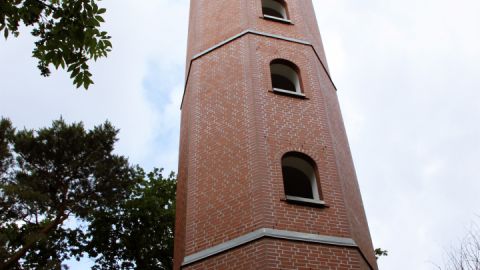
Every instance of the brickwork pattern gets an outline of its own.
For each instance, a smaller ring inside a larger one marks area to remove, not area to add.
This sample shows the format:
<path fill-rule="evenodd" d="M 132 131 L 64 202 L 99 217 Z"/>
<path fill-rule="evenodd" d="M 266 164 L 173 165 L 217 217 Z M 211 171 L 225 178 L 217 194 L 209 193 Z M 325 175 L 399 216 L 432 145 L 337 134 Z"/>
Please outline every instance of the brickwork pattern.
<path fill-rule="evenodd" d="M 312 43 L 315 47 L 325 65 L 327 64 L 319 29 L 315 16 L 313 6 L 311 0 L 287 0 L 289 17 L 293 24 L 287 24 L 269 20 L 263 18 L 261 0 L 248 0 L 236 1 L 214 0 L 191 0 L 190 8 L 189 35 L 187 55 L 187 61 L 190 61 L 193 56 L 227 39 L 248 29 L 307 41 Z"/>
<path fill-rule="evenodd" d="M 257 0 L 234 1 L 206 0 L 191 0 L 188 58 L 246 29 L 251 29 L 305 40 L 315 45 L 319 60 L 311 46 L 253 34 L 245 35 L 191 62 L 190 71 L 183 102 L 180 147 L 175 240 L 175 269 L 179 269 L 184 257 L 243 235 L 261 228 L 269 228 L 351 238 L 358 244 L 360 248 L 335 247 L 335 257 L 323 253 L 324 246 L 275 240 L 262 240 L 208 259 L 190 269 L 297 269 L 287 262 L 296 264 L 295 253 L 285 253 L 281 266 L 273 267 L 275 260 L 272 246 L 284 245 L 287 250 L 296 244 L 303 245 L 312 260 L 305 269 L 369 269 L 367 262 L 359 254 L 359 249 L 373 268 L 377 269 L 370 236 L 336 93 L 320 60 L 325 61 L 318 29 L 310 0 L 287 0 L 293 25 L 270 21 L 260 18 L 261 6 Z M 309 155 L 317 164 L 320 192 L 328 208 L 319 208 L 290 204 L 285 201 L 281 165 L 281 156 L 290 151 L 297 151 Z M 299 67 L 304 98 L 282 95 L 272 92 L 269 63 L 276 58 L 288 59 Z M 314 259 L 318 263 L 338 257 L 342 264 L 334 268 L 314 268 Z M 253 252 L 243 254 L 244 249 Z M 196 268 L 203 264 L 205 268 Z"/>
<path fill-rule="evenodd" d="M 209 260 L 202 261 L 183 268 L 190 270 L 226 270 L 230 269 L 235 270 L 338 270 L 369 270 L 368 265 L 362 264 L 361 256 L 357 250 L 353 248 L 348 249 L 331 246 L 317 245 L 279 240 L 267 239 L 263 239 L 238 248 L 229 252 L 220 254 Z"/>

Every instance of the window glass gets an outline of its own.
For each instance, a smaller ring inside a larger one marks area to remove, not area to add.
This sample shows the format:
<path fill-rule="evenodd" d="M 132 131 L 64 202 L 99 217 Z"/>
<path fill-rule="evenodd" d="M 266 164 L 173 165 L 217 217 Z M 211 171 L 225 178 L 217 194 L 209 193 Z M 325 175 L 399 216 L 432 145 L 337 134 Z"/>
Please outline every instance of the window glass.
<path fill-rule="evenodd" d="M 287 13 L 286 6 L 284 1 L 276 0 L 262 0 L 262 6 L 263 14 L 266 15 L 283 19 L 288 19 Z"/>
<path fill-rule="evenodd" d="M 277 89 L 289 91 L 301 93 L 300 81 L 299 76 L 296 70 L 296 66 L 292 63 L 285 60 L 278 59 L 271 62 L 270 68 L 271 72 L 272 88 Z"/>
<path fill-rule="evenodd" d="M 282 159 L 282 170 L 285 193 L 286 196 L 291 196 L 305 198 L 307 199 L 320 200 L 315 170 L 316 167 L 310 157 L 300 153 L 287 153 Z"/>
<path fill-rule="evenodd" d="M 284 166 L 282 169 L 284 179 L 285 191 L 286 195 L 300 197 L 313 199 L 313 195 L 310 180 L 306 174 L 302 171 L 292 167 Z"/>

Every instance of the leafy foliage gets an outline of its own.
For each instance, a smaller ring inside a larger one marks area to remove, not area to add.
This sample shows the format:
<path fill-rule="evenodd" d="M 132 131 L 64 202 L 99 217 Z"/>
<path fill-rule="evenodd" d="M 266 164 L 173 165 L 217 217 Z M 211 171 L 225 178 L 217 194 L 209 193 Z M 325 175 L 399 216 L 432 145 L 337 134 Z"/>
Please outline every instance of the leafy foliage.
<path fill-rule="evenodd" d="M 9 147 L 9 141 L 14 131 L 12 127 L 11 122 L 6 119 L 0 119 L 0 176 L 4 174 L 12 161 L 12 158 Z"/>
<path fill-rule="evenodd" d="M 374 251 L 377 261 L 380 257 L 384 256 L 388 256 L 388 252 L 387 250 L 383 250 L 380 248 L 376 248 Z"/>
<path fill-rule="evenodd" d="M 162 170 L 156 169 L 145 177 L 149 180 L 140 182 L 133 188 L 130 198 L 122 205 L 120 210 L 121 214 L 103 212 L 97 214 L 88 234 L 94 237 L 89 246 L 93 255 L 102 254 L 96 258 L 97 265 L 93 269 L 109 269 L 113 266 L 117 269 L 140 269 L 171 269 L 173 257 L 173 231 L 175 215 L 175 207 L 174 203 L 176 183 L 173 173 L 166 179 L 161 174 Z"/>
<path fill-rule="evenodd" d="M 20 34 L 19 29 L 21 23 L 33 27 L 31 34 L 37 38 L 33 52 L 33 56 L 38 59 L 38 67 L 42 76 L 49 76 L 51 63 L 57 70 L 60 66 L 69 72 L 77 88 L 83 85 L 87 89 L 93 82 L 89 71 L 88 60 L 92 59 L 96 60 L 101 57 L 106 57 L 112 46 L 109 35 L 104 31 L 100 31 L 100 24 L 104 22 L 102 15 L 107 9 L 97 7 L 96 0 L 1 0 L 0 5 L 0 31 L 6 39 L 11 35 L 16 37 Z"/>
<path fill-rule="evenodd" d="M 52 127 L 35 130 L 16 131 L 8 120 L 1 119 L 0 127 L 0 269 L 62 269 L 64 261 L 72 257 L 78 259 L 86 255 L 97 261 L 93 269 L 171 269 L 173 232 L 175 184 L 174 174 L 164 179 L 159 168 L 148 174 L 137 166 L 131 166 L 126 158 L 112 153 L 118 131 L 108 122 L 89 131 L 85 130 L 81 123 L 68 125 L 61 119 L 53 122 Z"/>

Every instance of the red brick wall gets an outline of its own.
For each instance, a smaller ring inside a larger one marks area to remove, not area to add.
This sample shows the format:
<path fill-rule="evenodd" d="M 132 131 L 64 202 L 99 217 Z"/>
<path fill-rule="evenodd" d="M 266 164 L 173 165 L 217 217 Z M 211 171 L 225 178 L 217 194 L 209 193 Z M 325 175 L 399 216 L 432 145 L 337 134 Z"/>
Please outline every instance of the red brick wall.
<path fill-rule="evenodd" d="M 189 106 L 185 106 L 182 111 L 179 156 L 179 164 L 177 181 L 176 204 L 175 238 L 174 251 L 174 265 L 181 265 L 185 252 L 185 244 L 186 210 L 187 188 L 187 182 L 189 177 L 188 172 L 188 165 L 187 158 L 189 154 L 190 138 L 189 133 L 187 130 L 190 124 L 189 120 L 191 117 L 191 111 Z"/>
<path fill-rule="evenodd" d="M 190 75 L 190 85 L 187 89 L 186 100 L 192 112 L 191 124 L 189 128 L 191 139 L 191 151 L 188 157 L 189 171 L 186 226 L 186 253 L 191 254 L 245 233 L 245 228 L 254 228 L 253 217 L 255 206 L 252 200 L 253 178 L 251 174 L 251 158 L 254 154 L 249 131 L 251 127 L 248 121 L 249 113 L 247 106 L 247 101 L 250 96 L 245 94 L 246 89 L 245 84 L 247 74 L 241 71 L 248 59 L 245 55 L 245 42 L 239 41 L 223 48 L 193 63 Z"/>
<path fill-rule="evenodd" d="M 308 41 L 314 45 L 325 65 L 327 65 L 319 30 L 311 0 L 287 0 L 289 14 L 289 18 L 293 24 L 286 24 L 263 19 L 262 14 L 261 0 L 248 0 L 236 1 L 214 0 L 191 0 L 190 9 L 189 30 L 189 34 L 187 56 L 187 62 L 195 55 L 229 38 L 246 30 L 254 30 L 298 39 Z"/>
<path fill-rule="evenodd" d="M 178 269 L 184 257 L 222 243 L 260 228 L 270 228 L 325 235 L 353 238 L 370 263 L 377 269 L 369 232 L 335 90 L 320 62 L 311 46 L 252 34 L 247 34 L 191 62 L 182 111 L 175 251 L 175 269 Z M 192 0 L 189 36 L 189 57 L 245 29 L 254 29 L 264 32 L 302 39 L 313 43 L 324 62 L 323 50 L 310 0 L 288 0 L 290 17 L 295 25 L 288 25 L 262 19 L 260 0 L 231 1 L 209 0 Z M 315 161 L 318 168 L 318 184 L 328 208 L 318 208 L 290 204 L 285 201 L 280 158 L 290 150 L 307 154 Z M 275 252 L 262 259 L 257 256 L 274 250 L 262 240 L 197 264 L 206 267 L 193 269 L 232 269 L 221 265 L 237 265 L 236 269 L 292 269 L 296 253 L 284 253 L 290 260 L 283 259 L 277 268 L 256 268 L 264 262 L 271 267 Z M 269 62 L 277 58 L 287 59 L 299 67 L 305 99 L 272 93 Z M 334 249 L 316 245 L 270 240 L 287 249 L 301 244 L 312 259 L 306 265 L 332 260 L 338 257 L 338 263 L 348 262 L 343 269 L 368 269 L 357 249 L 336 247 L 340 255 L 331 257 L 324 254 L 322 249 Z M 242 255 L 238 254 L 254 247 L 255 253 Z M 244 258 L 237 263 L 237 258 Z"/>
<path fill-rule="evenodd" d="M 225 270 L 229 269 L 240 270 L 290 270 L 294 269 L 299 270 L 369 270 L 368 265 L 365 265 L 357 249 L 352 248 L 348 249 L 332 246 L 318 245 L 269 239 L 263 239 L 238 248 L 229 252 L 220 254 L 209 260 L 202 261 L 184 268 L 190 270 Z"/>
<path fill-rule="evenodd" d="M 348 237 L 350 233 L 343 198 L 343 192 L 338 179 L 331 138 L 328 125 L 327 109 L 324 105 L 324 96 L 319 86 L 318 69 L 318 61 L 311 61 L 316 58 L 311 47 L 290 42 L 264 38 L 260 36 L 251 36 L 250 39 L 256 49 L 252 54 L 251 58 L 255 63 L 255 68 L 252 72 L 258 75 L 255 79 L 254 85 L 258 86 L 255 94 L 259 100 L 258 104 L 260 112 L 257 121 L 261 125 L 259 131 L 265 139 L 266 151 L 264 156 L 270 177 L 266 178 L 268 189 L 264 191 L 270 197 L 267 205 L 271 205 L 273 226 L 279 229 Z M 288 204 L 280 200 L 285 197 L 284 192 L 281 167 L 281 157 L 288 151 L 298 151 L 308 155 L 317 163 L 319 178 L 319 183 L 324 199 L 330 207 L 325 209 L 321 209 Z M 301 99 L 289 96 L 279 95 L 271 92 L 270 70 L 269 63 L 276 58 L 286 59 L 294 63 L 299 67 L 303 91 L 308 99 Z"/>

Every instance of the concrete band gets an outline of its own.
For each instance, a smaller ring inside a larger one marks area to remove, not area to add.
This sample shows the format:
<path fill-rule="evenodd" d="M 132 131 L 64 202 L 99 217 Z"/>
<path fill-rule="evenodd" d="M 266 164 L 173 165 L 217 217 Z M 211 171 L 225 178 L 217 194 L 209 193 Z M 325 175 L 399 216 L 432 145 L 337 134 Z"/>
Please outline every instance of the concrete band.
<path fill-rule="evenodd" d="M 190 71 L 192 63 L 197 59 L 225 45 L 247 34 L 251 34 L 277 39 L 304 45 L 309 46 L 312 48 L 315 54 L 327 76 L 332 84 L 335 90 L 337 89 L 326 67 L 312 44 L 306 41 L 301 40 L 263 32 L 248 29 L 225 40 L 209 48 L 204 51 L 193 56 L 189 63 L 188 70 L 185 83 L 184 90 L 180 107 L 181 109 L 183 106 L 183 102 L 189 79 L 190 75 Z"/>
<path fill-rule="evenodd" d="M 262 228 L 234 239 L 201 251 L 185 257 L 182 266 L 186 266 L 199 261 L 218 254 L 262 238 L 271 238 L 313 243 L 358 248 L 353 239 L 349 238 L 338 237 L 296 232 L 266 228 Z"/>
<path fill-rule="evenodd" d="M 226 44 L 238 38 L 250 33 L 267 37 L 288 41 L 305 45 L 311 45 L 311 43 L 304 41 L 296 39 L 281 36 L 253 30 L 246 30 L 242 32 L 217 44 L 198 54 L 192 57 L 192 61 Z"/>

